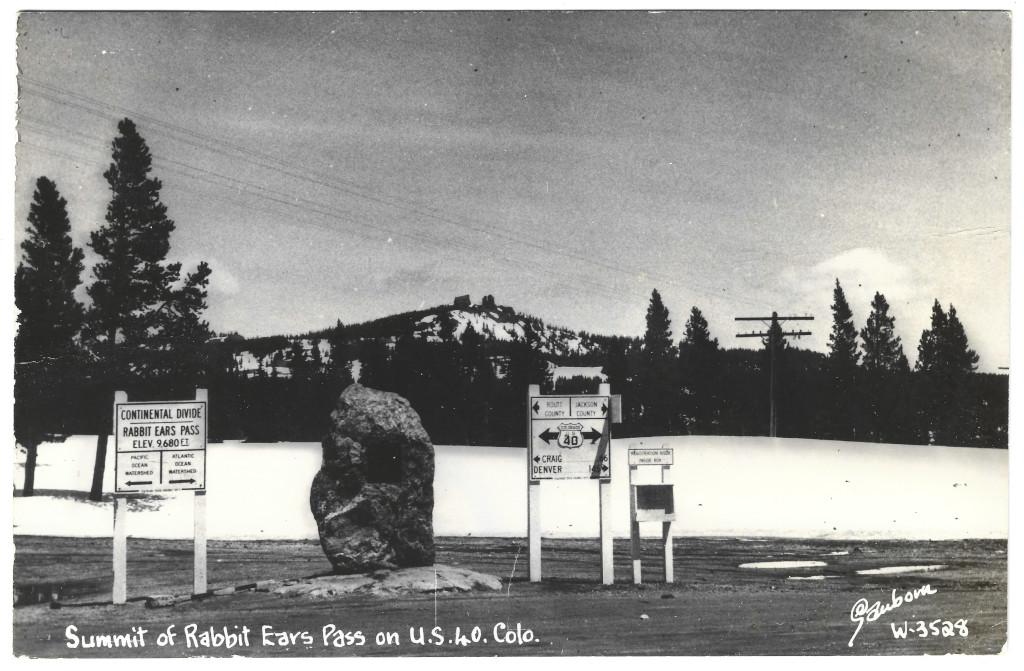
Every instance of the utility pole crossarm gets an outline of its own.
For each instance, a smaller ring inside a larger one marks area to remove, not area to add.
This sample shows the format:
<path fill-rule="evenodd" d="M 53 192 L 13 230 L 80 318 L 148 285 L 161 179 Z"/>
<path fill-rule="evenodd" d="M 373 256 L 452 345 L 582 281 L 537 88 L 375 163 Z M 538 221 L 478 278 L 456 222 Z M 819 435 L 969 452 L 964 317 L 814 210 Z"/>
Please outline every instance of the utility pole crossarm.
<path fill-rule="evenodd" d="M 785 336 L 808 336 L 813 334 L 808 331 L 791 331 L 789 332 L 781 332 L 780 335 Z M 745 333 L 737 334 L 736 337 L 766 337 L 770 334 L 766 332 L 753 332 L 751 333 Z"/>
<path fill-rule="evenodd" d="M 773 322 L 781 323 L 787 321 L 792 321 L 796 320 L 809 321 L 813 320 L 814 316 L 791 316 L 781 317 L 774 316 L 770 317 L 739 317 L 735 318 L 735 321 L 759 321 L 766 324 Z"/>

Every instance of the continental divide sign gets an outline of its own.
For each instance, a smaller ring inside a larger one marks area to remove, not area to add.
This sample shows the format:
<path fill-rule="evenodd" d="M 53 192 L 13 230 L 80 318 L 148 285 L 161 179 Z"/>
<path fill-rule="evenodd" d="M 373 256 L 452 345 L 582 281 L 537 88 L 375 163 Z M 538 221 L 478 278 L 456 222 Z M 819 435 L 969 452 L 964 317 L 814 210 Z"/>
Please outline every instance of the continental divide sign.
<path fill-rule="evenodd" d="M 115 493 L 178 490 L 205 490 L 207 423 L 207 403 L 203 401 L 178 401 L 174 402 L 139 402 L 115 404 Z"/>

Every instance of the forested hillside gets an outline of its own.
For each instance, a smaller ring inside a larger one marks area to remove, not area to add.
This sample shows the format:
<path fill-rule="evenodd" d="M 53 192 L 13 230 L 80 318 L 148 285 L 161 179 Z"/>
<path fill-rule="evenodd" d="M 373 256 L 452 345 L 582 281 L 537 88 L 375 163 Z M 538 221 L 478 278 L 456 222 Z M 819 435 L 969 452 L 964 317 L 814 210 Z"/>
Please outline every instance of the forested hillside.
<path fill-rule="evenodd" d="M 679 344 L 669 338 L 655 361 L 645 339 L 575 333 L 486 300 L 483 305 L 437 307 L 307 334 L 247 339 L 237 336 L 215 337 L 203 347 L 201 383 L 211 391 L 211 440 L 240 439 L 251 441 L 318 441 L 325 433 L 330 412 L 341 390 L 353 381 L 404 395 L 418 412 L 434 442 L 445 444 L 524 446 L 525 393 L 529 384 L 541 384 L 544 393 L 596 393 L 599 382 L 606 381 L 623 400 L 623 423 L 612 428 L 616 436 L 677 435 L 768 435 L 771 364 L 768 349 L 724 349 L 701 332 L 699 310 Z M 827 355 L 783 343 L 776 355 L 776 408 L 779 436 L 902 443 L 1007 447 L 1008 376 L 976 373 L 950 377 L 927 371 L 857 369 L 838 387 Z M 99 381 L 89 375 L 68 381 L 41 409 L 55 433 L 92 433 L 96 414 L 110 412 Z M 141 376 L 125 385 L 131 399 L 188 398 L 196 384 L 176 375 Z"/>

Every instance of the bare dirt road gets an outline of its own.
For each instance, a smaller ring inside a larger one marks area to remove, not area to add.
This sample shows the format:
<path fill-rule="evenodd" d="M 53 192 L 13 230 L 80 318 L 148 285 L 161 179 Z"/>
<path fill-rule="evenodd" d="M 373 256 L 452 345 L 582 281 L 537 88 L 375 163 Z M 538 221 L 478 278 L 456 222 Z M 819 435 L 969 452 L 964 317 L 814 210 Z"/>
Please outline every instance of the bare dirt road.
<path fill-rule="evenodd" d="M 501 592 L 395 596 L 352 595 L 313 600 L 251 589 L 256 581 L 282 581 L 329 573 L 329 565 L 316 542 L 210 542 L 208 556 L 210 589 L 241 588 L 233 593 L 189 600 L 167 608 L 146 608 L 146 595 L 190 593 L 193 553 L 189 542 L 129 539 L 129 604 L 111 606 L 111 548 L 109 540 L 16 536 L 13 648 L 16 655 L 52 658 L 246 656 L 741 655 L 876 655 L 995 654 L 1006 643 L 1007 582 L 1006 541 L 990 540 L 925 542 L 766 539 L 676 538 L 674 550 L 676 583 L 662 584 L 655 541 L 645 544 L 644 585 L 632 585 L 627 541 L 615 541 L 616 585 L 601 586 L 598 540 L 544 540 L 543 583 L 527 582 L 525 540 L 512 538 L 438 538 L 437 562 L 500 576 Z M 742 563 L 819 562 L 802 568 L 773 565 L 741 569 Z M 132 647 L 105 647 L 105 635 L 121 635 Z"/>

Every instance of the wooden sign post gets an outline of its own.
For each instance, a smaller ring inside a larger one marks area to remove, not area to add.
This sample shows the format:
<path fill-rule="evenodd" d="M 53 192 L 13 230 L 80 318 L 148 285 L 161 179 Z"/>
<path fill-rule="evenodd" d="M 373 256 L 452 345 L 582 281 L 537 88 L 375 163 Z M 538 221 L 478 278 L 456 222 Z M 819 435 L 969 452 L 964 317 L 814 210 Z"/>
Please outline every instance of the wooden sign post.
<path fill-rule="evenodd" d="M 528 391 L 528 440 L 527 479 L 529 581 L 540 582 L 541 574 L 540 484 L 542 480 L 598 479 L 599 497 L 601 563 L 602 584 L 612 584 L 614 580 L 612 559 L 611 492 L 610 424 L 613 415 L 610 385 L 602 384 L 597 395 L 541 396 L 539 385 L 530 385 Z"/>
<path fill-rule="evenodd" d="M 196 401 L 150 402 L 129 403 L 125 391 L 115 391 L 114 413 L 115 451 L 115 480 L 113 546 L 113 579 L 112 602 L 119 605 L 127 602 L 127 532 L 126 521 L 128 496 L 145 492 L 194 490 L 194 573 L 193 594 L 204 594 L 207 590 L 206 530 L 206 461 L 208 402 L 207 389 L 196 389 Z"/>

